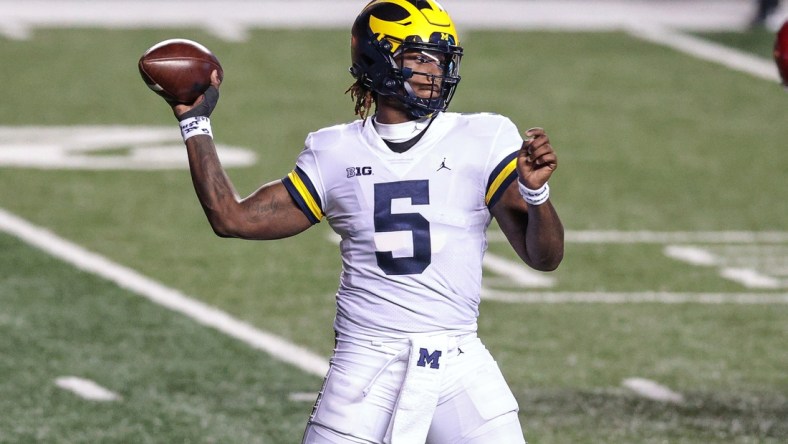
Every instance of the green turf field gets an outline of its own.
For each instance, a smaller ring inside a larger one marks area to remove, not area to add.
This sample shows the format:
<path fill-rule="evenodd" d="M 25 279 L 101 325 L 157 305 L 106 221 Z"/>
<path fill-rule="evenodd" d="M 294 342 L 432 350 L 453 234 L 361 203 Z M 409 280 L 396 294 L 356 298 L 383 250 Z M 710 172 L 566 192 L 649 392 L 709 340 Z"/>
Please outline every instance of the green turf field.
<path fill-rule="evenodd" d="M 505 113 L 523 130 L 534 125 L 548 129 L 561 164 L 551 183 L 552 198 L 569 233 L 566 256 L 550 288 L 525 288 L 496 270 L 486 270 L 485 288 L 510 299 L 483 301 L 479 333 L 497 358 L 520 403 L 527 439 L 534 443 L 780 443 L 788 441 L 788 229 L 788 94 L 775 84 L 618 33 L 476 32 L 466 35 L 461 83 L 451 110 Z M 300 437 L 321 379 L 52 257 L 0 231 L 0 443 L 59 442 L 141 442 L 296 443 Z M 212 120 L 216 142 L 253 151 L 257 162 L 228 170 L 242 196 L 290 171 L 308 131 L 352 119 L 346 31 L 252 31 L 249 42 L 230 43 L 196 30 L 120 31 L 92 30 L 37 30 L 30 41 L 0 40 L 3 93 L 0 129 L 39 126 L 67 129 L 76 125 L 171 128 L 176 143 L 179 131 L 168 107 L 144 86 L 136 70 L 136 59 L 152 44 L 170 37 L 194 38 L 215 51 L 226 69 L 221 99 Z M 0 207 L 89 250 L 327 358 L 332 348 L 333 297 L 341 264 L 326 222 L 291 240 L 252 242 L 216 238 L 205 220 L 185 168 L 154 170 L 41 169 L 0 166 Z M 114 402 L 87 401 L 54 385 L 60 376 L 87 377 L 121 396 Z M 624 379 L 649 378 L 684 396 L 680 404 L 647 399 L 622 386 Z M 769 35 L 710 35 L 712 39 L 769 57 Z M 749 285 L 722 275 L 725 268 L 748 269 L 773 285 Z M 699 251 L 714 255 L 715 264 L 692 265 L 667 251 Z M 572 298 L 595 297 L 597 302 L 526 303 L 521 298 L 530 294 Z M 515 254 L 492 232 L 490 254 L 514 262 Z M 96 159 L 132 150 L 122 142 L 88 155 Z M 710 298 L 754 300 L 759 303 L 701 303 Z M 721 240 L 722 231 L 756 238 Z M 641 241 L 622 241 L 637 232 Z"/>

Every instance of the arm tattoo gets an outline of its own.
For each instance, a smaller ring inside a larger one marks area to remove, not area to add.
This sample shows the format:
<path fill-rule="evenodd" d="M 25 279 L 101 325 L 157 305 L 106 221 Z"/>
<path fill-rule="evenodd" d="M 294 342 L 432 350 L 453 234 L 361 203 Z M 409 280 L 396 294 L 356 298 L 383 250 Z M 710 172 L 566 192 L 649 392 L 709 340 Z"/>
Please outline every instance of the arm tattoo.
<path fill-rule="evenodd" d="M 262 201 L 255 202 L 253 207 L 254 213 L 258 215 L 263 216 L 269 215 L 276 212 L 281 206 L 279 202 L 278 203 L 272 195 L 268 202 Z"/>

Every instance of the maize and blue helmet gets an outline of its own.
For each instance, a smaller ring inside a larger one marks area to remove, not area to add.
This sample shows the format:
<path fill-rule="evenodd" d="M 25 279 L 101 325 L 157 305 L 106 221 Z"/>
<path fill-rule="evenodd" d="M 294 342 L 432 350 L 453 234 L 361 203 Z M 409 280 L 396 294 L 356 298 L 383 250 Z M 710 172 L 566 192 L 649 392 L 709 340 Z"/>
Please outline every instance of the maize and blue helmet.
<path fill-rule="evenodd" d="M 350 72 L 360 85 L 380 96 L 390 96 L 400 101 L 411 116 L 417 118 L 446 110 L 460 81 L 459 64 L 463 53 L 454 24 L 446 11 L 435 0 L 373 0 L 365 7 L 354 22 L 351 35 L 351 52 L 352 64 Z M 429 98 L 418 97 L 406 81 L 417 73 L 408 68 L 402 69 L 396 61 L 404 52 L 412 50 L 443 54 L 442 66 L 443 74 L 439 76 L 429 76 L 440 85 L 440 92 Z"/>

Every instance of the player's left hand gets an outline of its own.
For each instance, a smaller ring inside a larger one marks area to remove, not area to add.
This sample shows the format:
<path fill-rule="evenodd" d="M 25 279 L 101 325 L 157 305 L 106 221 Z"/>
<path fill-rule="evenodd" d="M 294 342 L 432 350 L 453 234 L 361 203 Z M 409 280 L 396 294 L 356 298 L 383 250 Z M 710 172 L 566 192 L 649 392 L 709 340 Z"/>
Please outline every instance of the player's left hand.
<path fill-rule="evenodd" d="M 542 128 L 531 128 L 525 132 L 525 139 L 518 154 L 517 169 L 520 182 L 528 188 L 534 190 L 541 188 L 549 179 L 557 167 L 557 157 L 553 148 L 550 143 L 549 138 Z"/>

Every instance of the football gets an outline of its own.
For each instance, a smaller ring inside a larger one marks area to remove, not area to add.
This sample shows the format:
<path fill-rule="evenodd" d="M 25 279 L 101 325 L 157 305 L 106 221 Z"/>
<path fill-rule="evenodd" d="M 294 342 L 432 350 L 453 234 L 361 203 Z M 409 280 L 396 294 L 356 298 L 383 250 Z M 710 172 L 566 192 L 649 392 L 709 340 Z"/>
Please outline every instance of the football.
<path fill-rule="evenodd" d="M 213 70 L 217 70 L 220 80 L 223 76 L 223 71 L 219 61 L 215 55 L 203 45 L 187 39 L 169 39 L 161 42 L 153 46 L 143 53 L 138 62 L 138 68 L 142 78 L 148 87 L 169 102 L 191 104 L 210 86 L 210 77 Z"/>
<path fill-rule="evenodd" d="M 774 58 L 784 85 L 788 88 L 788 20 L 782 26 L 777 35 L 774 50 Z"/>

